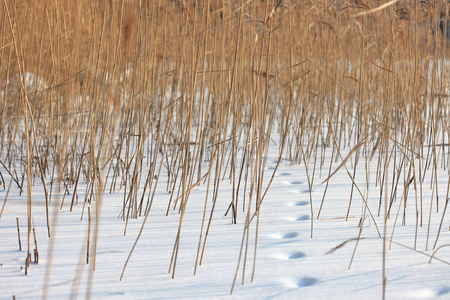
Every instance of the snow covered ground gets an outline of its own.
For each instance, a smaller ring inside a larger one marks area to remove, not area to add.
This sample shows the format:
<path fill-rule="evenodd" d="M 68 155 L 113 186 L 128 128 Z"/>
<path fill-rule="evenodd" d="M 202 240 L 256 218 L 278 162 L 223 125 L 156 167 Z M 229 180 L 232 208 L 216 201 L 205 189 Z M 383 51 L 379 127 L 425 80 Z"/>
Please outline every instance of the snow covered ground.
<path fill-rule="evenodd" d="M 26 277 L 24 273 L 27 238 L 27 196 L 12 185 L 0 222 L 0 299 L 34 299 L 44 297 L 55 299 L 79 298 L 106 299 L 172 299 L 183 298 L 196 299 L 227 298 L 250 299 L 381 299 L 383 288 L 383 241 L 358 192 L 354 191 L 349 216 L 346 222 L 352 183 L 343 167 L 331 178 L 321 213 L 317 220 L 325 185 L 316 186 L 327 177 L 328 167 L 316 171 L 312 192 L 313 234 L 311 239 L 311 209 L 309 188 L 304 164 L 292 165 L 284 160 L 280 164 L 270 188 L 262 204 L 258 229 L 254 218 L 250 229 L 248 254 L 243 274 L 244 255 L 241 260 L 234 290 L 230 293 L 238 263 L 245 220 L 242 208 L 238 213 L 237 224 L 232 224 L 230 215 L 224 216 L 230 202 L 232 189 L 228 179 L 222 182 L 202 263 L 194 277 L 195 264 L 207 189 L 206 183 L 196 186 L 191 192 L 184 217 L 175 275 L 169 269 L 180 218 L 177 208 L 165 216 L 169 195 L 161 183 L 158 187 L 153 205 L 141 236 L 126 268 L 122 281 L 118 280 L 145 218 L 130 219 L 124 236 L 125 223 L 118 218 L 123 202 L 123 193 L 106 194 L 102 196 L 98 233 L 98 243 L 95 272 L 92 272 L 93 261 L 92 244 L 95 226 L 95 202 L 91 206 L 91 261 L 86 265 L 87 241 L 89 220 L 86 206 L 83 212 L 83 203 L 78 203 L 70 213 L 67 198 L 61 211 L 56 195 L 52 198 L 50 217 L 53 234 L 51 240 L 47 236 L 46 218 L 43 191 L 37 183 L 33 190 L 33 216 L 40 263 L 31 263 Z M 423 182 L 422 226 L 417 227 L 417 243 L 414 251 L 416 228 L 416 197 L 413 186 L 409 189 L 405 225 L 402 225 L 403 209 L 401 179 L 386 230 L 386 268 L 387 286 L 386 295 L 388 299 L 450 299 L 450 247 L 441 247 L 430 264 L 439 225 L 443 217 L 443 225 L 436 248 L 450 243 L 449 216 L 443 214 L 448 182 L 448 170 L 438 169 L 439 211 L 436 206 L 436 195 L 430 190 L 430 171 Z M 376 159 L 371 163 L 369 192 L 365 187 L 366 177 L 363 163 L 359 164 L 356 181 L 367 201 L 382 237 L 384 233 L 384 205 L 378 217 L 379 187 L 375 186 Z M 264 179 L 266 186 L 274 170 L 279 147 L 271 143 Z M 255 274 L 252 282 L 252 275 L 256 229 L 258 233 Z M 16 217 L 19 220 L 23 250 L 19 251 Z M 4 203 L 8 187 L 0 189 L 0 206 Z M 362 213 L 365 217 L 359 242 L 353 239 L 359 236 Z M 241 208 L 244 193 L 242 191 L 239 205 Z M 208 217 L 212 203 L 208 200 Z M 3 174 L 8 185 L 10 179 Z M 434 202 L 430 212 L 430 201 Z"/>

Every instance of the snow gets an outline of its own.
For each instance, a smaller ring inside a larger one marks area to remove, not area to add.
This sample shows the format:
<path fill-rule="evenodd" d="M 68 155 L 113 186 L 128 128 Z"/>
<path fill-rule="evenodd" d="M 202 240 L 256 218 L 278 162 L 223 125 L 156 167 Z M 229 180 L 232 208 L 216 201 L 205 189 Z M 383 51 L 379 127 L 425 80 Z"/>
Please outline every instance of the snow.
<path fill-rule="evenodd" d="M 118 217 L 123 206 L 123 191 L 105 195 L 84 208 L 81 199 L 71 213 L 68 197 L 60 211 L 61 198 L 54 195 L 50 205 L 51 239 L 47 235 L 44 191 L 37 183 L 33 187 L 33 218 L 39 255 L 39 263 L 31 263 L 26 277 L 24 273 L 27 238 L 27 221 L 26 188 L 20 196 L 18 189 L 12 185 L 0 221 L 0 299 L 32 299 L 47 297 L 51 299 L 83 298 L 104 299 L 214 299 L 381 299 L 383 289 L 383 241 L 358 192 L 354 191 L 349 215 L 346 221 L 352 183 L 343 167 L 330 179 L 321 214 L 317 217 L 326 184 L 319 185 L 327 176 L 331 151 L 327 150 L 324 167 L 321 172 L 316 171 L 311 194 L 313 215 L 311 219 L 310 193 L 304 164 L 292 165 L 285 159 L 281 162 L 261 207 L 258 228 L 255 217 L 249 229 L 247 258 L 243 275 L 245 250 L 242 255 L 234 289 L 230 295 L 240 252 L 247 209 L 242 213 L 243 189 L 240 194 L 237 224 L 232 224 L 231 214 L 224 216 L 231 199 L 232 187 L 229 180 L 222 181 L 202 263 L 194 274 L 207 187 L 203 182 L 191 190 L 183 221 L 177 262 L 174 276 L 170 264 L 180 220 L 177 207 L 165 216 L 170 195 L 162 184 L 158 185 L 153 205 L 139 240 L 120 281 L 122 271 L 145 218 L 129 219 L 125 236 L 125 222 Z M 450 299 L 450 247 L 441 247 L 429 263 L 440 222 L 443 217 L 443 226 L 435 249 L 443 245 L 450 244 L 449 217 L 443 214 L 448 182 L 448 171 L 438 168 L 439 211 L 436 206 L 436 196 L 430 188 L 431 172 L 427 173 L 422 188 L 423 198 L 423 225 L 417 227 L 417 242 L 415 251 L 416 219 L 416 193 L 413 187 L 409 188 L 405 224 L 402 226 L 403 208 L 401 178 L 386 230 L 386 270 L 387 284 L 386 295 L 388 299 Z M 369 187 L 367 191 L 364 163 L 358 164 L 356 181 L 370 208 L 382 237 L 384 233 L 384 205 L 378 217 L 380 190 L 375 184 L 377 162 L 375 158 L 370 164 Z M 278 146 L 271 143 L 264 178 L 264 191 L 274 171 L 278 155 Z M 94 272 L 93 267 L 93 248 L 97 207 L 99 211 L 98 244 Z M 90 263 L 86 264 L 87 243 L 89 220 L 87 207 L 91 207 L 91 234 Z M 0 205 L 4 204 L 10 179 L 4 173 L 6 188 L 0 190 Z M 256 228 L 258 233 L 255 274 L 252 282 Z M 22 251 L 19 251 L 16 218 L 20 224 Z M 211 187 L 207 205 L 206 223 L 210 215 L 212 193 Z M 360 241 L 355 240 L 359 234 L 362 214 L 364 218 Z M 342 162 L 333 163 L 333 170 Z M 351 169 L 352 160 L 345 164 Z M 435 202 L 430 212 L 430 201 Z M 311 239 L 311 221 L 314 226 Z M 248 206 L 248 193 L 245 200 Z"/>

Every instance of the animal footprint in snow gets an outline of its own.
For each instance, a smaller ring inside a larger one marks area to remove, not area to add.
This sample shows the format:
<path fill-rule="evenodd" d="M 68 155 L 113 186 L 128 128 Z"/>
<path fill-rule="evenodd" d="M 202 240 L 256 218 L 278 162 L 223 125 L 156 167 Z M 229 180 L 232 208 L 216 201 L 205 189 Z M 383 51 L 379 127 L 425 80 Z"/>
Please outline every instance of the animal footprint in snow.
<path fill-rule="evenodd" d="M 279 253 L 274 256 L 276 258 L 282 260 L 288 260 L 299 259 L 307 256 L 306 255 L 306 254 L 302 252 L 298 251 L 294 252 L 288 253 Z"/>
<path fill-rule="evenodd" d="M 285 233 L 282 237 L 282 239 L 287 239 L 294 238 L 298 236 L 298 233 L 296 232 L 287 232 L 289 233 Z"/>
<path fill-rule="evenodd" d="M 291 173 L 285 172 L 281 173 L 277 173 L 276 176 L 284 177 L 289 176 L 291 176 Z"/>
<path fill-rule="evenodd" d="M 313 277 L 304 277 L 297 281 L 295 279 L 289 278 L 284 278 L 283 281 L 286 286 L 290 288 L 302 288 L 312 286 L 318 283 L 318 279 L 317 279 Z"/>
<path fill-rule="evenodd" d="M 282 184 L 287 185 L 296 185 L 303 184 L 303 182 L 301 181 L 285 181 L 281 182 Z M 283 174 L 290 174 L 288 173 L 281 173 L 280 176 L 283 176 Z"/>
<path fill-rule="evenodd" d="M 289 183 L 292 185 L 299 185 L 303 183 L 302 181 L 293 181 Z"/>
<path fill-rule="evenodd" d="M 297 237 L 299 234 L 296 232 L 286 232 L 288 233 L 280 234 L 275 234 L 271 235 L 272 238 L 277 239 L 289 239 Z"/>
<path fill-rule="evenodd" d="M 288 258 L 289 259 L 297 259 L 302 258 L 306 256 L 305 253 L 298 251 L 300 252 L 295 252 L 291 254 Z"/>
<path fill-rule="evenodd" d="M 318 279 L 311 277 L 305 277 L 301 279 L 297 284 L 298 287 L 306 287 L 314 285 L 318 282 Z"/>
<path fill-rule="evenodd" d="M 308 215 L 303 215 L 299 217 L 295 220 L 298 221 L 310 220 L 310 216 Z"/>
<path fill-rule="evenodd" d="M 290 206 L 305 206 L 309 204 L 309 202 L 307 201 L 291 201 L 293 202 L 288 202 L 287 205 Z"/>
<path fill-rule="evenodd" d="M 437 296 L 439 296 L 450 293 L 450 287 L 443 287 L 437 292 Z"/>

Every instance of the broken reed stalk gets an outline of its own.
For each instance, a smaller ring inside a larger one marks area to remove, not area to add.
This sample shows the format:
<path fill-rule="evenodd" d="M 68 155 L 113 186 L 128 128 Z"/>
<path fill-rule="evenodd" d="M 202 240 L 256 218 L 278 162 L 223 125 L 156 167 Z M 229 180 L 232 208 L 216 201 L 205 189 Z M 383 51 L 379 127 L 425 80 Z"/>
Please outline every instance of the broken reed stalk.
<path fill-rule="evenodd" d="M 91 225 L 91 211 L 89 206 L 88 209 L 88 230 L 87 239 L 86 256 L 86 264 L 89 264 L 89 257 L 90 243 Z"/>
<path fill-rule="evenodd" d="M 33 234 L 35 247 L 34 252 L 34 261 L 35 263 L 39 263 L 39 253 L 37 243 L 37 241 L 35 228 L 33 225 Z"/>
<path fill-rule="evenodd" d="M 2 207 L 0 211 L 0 220 L 2 216 L 5 209 L 5 208 L 9 194 L 11 187 L 13 179 L 12 181 L 12 178 L 8 187 Z"/>
<path fill-rule="evenodd" d="M 17 223 L 17 227 L 18 239 L 19 247 L 19 251 L 22 251 L 22 247 L 21 243 L 20 232 L 19 222 L 19 218 L 17 217 L 16 219 Z"/>

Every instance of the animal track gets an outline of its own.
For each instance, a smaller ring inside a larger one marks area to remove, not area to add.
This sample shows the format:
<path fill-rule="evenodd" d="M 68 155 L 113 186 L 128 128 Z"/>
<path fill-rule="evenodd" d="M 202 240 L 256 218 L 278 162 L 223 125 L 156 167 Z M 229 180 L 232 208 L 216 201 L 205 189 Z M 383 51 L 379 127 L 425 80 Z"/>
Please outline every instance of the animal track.
<path fill-rule="evenodd" d="M 301 181 L 291 181 L 285 180 L 281 182 L 287 188 L 287 192 L 297 194 L 293 200 L 285 202 L 288 210 L 286 214 L 283 214 L 282 218 L 286 223 L 286 228 L 294 228 L 300 226 L 295 222 L 311 220 L 311 216 L 307 214 L 301 214 L 301 212 L 306 213 L 305 208 L 299 208 L 302 206 L 306 206 L 310 205 L 310 201 L 298 201 L 299 198 L 302 199 L 301 193 L 309 193 L 309 189 L 303 190 L 300 185 L 304 183 Z M 295 231 L 282 231 L 272 235 L 272 237 L 279 240 L 275 245 L 283 245 L 284 251 L 273 251 L 275 252 L 273 257 L 280 260 L 283 260 L 286 266 L 294 264 L 301 264 L 303 258 L 307 256 L 304 252 L 295 250 L 299 248 L 299 240 L 298 242 L 299 233 Z M 307 287 L 315 285 L 319 281 L 317 278 L 305 276 L 300 278 L 296 276 L 290 277 L 287 276 L 281 279 L 283 284 L 290 289 L 295 289 Z M 292 176 L 292 174 L 286 173 L 281 173 L 277 176 Z"/>
<path fill-rule="evenodd" d="M 293 231 L 285 231 L 284 233 L 273 235 L 273 237 L 284 241 L 276 244 L 283 244 L 285 251 L 277 251 L 274 257 L 280 260 L 284 260 L 284 264 L 297 264 L 297 262 L 301 262 L 307 255 L 303 252 L 299 251 L 295 251 L 299 244 L 297 239 L 293 239 L 298 237 L 300 233 Z M 304 208 L 297 208 L 297 207 L 310 205 L 310 201 L 289 201 L 286 205 L 291 207 L 291 213 L 283 214 L 283 219 L 289 224 L 287 228 L 295 228 L 298 221 L 306 221 L 311 219 L 311 216 L 307 214 L 298 214 L 299 210 L 303 212 Z M 294 289 L 303 288 L 315 285 L 320 281 L 317 278 L 305 276 L 300 278 L 296 277 L 287 277 L 281 278 L 283 284 L 290 289 Z M 302 184 L 300 181 L 294 181 L 290 182 L 284 181 L 283 183 L 287 185 Z M 296 192 L 300 193 L 300 190 Z M 296 191 L 291 191 L 295 193 Z"/>

